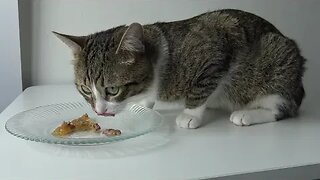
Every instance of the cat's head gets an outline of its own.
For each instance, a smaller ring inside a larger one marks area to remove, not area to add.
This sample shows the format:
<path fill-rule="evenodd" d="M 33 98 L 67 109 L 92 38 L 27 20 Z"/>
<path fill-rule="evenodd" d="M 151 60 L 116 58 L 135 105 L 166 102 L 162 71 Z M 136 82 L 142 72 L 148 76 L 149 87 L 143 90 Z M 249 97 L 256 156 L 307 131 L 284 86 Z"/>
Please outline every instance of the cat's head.
<path fill-rule="evenodd" d="M 99 115 L 113 115 L 121 110 L 127 102 L 140 96 L 148 89 L 153 79 L 153 72 L 151 62 L 147 60 L 145 50 L 143 28 L 139 23 L 132 23 L 129 27 L 121 26 L 101 32 L 86 36 L 74 36 L 62 34 L 54 32 L 54 34 L 68 46 L 71 48 L 74 56 L 74 64 L 75 84 L 78 90 L 86 100 Z"/>

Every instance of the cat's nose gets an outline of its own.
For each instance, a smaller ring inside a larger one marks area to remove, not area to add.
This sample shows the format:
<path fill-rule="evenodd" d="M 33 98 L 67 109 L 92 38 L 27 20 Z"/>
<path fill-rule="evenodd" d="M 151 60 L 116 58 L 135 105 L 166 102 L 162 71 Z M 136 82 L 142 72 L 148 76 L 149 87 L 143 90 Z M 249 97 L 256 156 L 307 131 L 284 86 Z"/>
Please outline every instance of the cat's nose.
<path fill-rule="evenodd" d="M 100 110 L 96 108 L 93 110 L 99 115 L 103 115 L 107 110 L 108 109 L 102 110 Z"/>
<path fill-rule="evenodd" d="M 100 104 L 97 103 L 94 108 L 95 112 L 99 115 L 100 115 L 104 114 L 107 110 L 107 109 L 106 105 Z"/>
<path fill-rule="evenodd" d="M 105 114 L 106 113 L 97 113 L 97 115 L 101 116 Z"/>

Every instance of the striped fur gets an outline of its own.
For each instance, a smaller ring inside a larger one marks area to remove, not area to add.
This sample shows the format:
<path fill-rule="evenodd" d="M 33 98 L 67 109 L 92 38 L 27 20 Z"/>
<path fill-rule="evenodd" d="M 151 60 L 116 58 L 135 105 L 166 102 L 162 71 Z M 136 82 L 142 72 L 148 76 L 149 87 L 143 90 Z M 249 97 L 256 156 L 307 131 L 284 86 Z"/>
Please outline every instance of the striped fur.
<path fill-rule="evenodd" d="M 273 104 L 276 113 L 271 115 L 277 120 L 295 116 L 304 96 L 302 81 L 305 60 L 300 54 L 299 48 L 295 42 L 281 33 L 278 29 L 265 20 L 255 15 L 242 11 L 229 9 L 210 12 L 186 20 L 171 22 L 163 22 L 145 25 L 135 23 L 130 26 L 121 26 L 86 36 L 81 37 L 81 41 L 77 37 L 58 34 L 82 47 L 80 51 L 74 52 L 75 82 L 81 94 L 94 106 L 95 98 L 92 94 L 88 95 L 83 92 L 81 86 L 91 88 L 93 83 L 106 102 L 118 103 L 127 102 L 126 100 L 140 94 L 147 93 L 151 86 L 158 100 L 170 102 L 183 99 L 187 113 L 209 102 L 209 97 L 217 96 L 213 101 L 220 101 L 235 110 L 242 109 L 262 98 L 269 97 L 281 97 L 281 104 Z M 106 87 L 119 87 L 119 93 L 115 95 L 106 94 Z M 268 109 L 262 105 L 254 108 Z M 155 78 L 158 81 L 154 87 Z"/>

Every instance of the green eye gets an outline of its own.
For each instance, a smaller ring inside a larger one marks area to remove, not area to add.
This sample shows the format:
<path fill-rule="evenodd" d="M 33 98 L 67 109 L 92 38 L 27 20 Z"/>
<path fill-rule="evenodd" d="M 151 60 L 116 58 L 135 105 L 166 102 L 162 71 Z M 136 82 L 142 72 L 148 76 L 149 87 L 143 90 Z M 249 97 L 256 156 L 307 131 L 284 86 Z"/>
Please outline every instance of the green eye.
<path fill-rule="evenodd" d="M 119 90 L 119 87 L 107 87 L 106 90 L 106 94 L 111 95 L 113 96 L 118 94 Z"/>
<path fill-rule="evenodd" d="M 81 91 L 87 95 L 90 95 L 91 93 L 91 92 L 90 88 L 84 85 L 81 85 Z"/>

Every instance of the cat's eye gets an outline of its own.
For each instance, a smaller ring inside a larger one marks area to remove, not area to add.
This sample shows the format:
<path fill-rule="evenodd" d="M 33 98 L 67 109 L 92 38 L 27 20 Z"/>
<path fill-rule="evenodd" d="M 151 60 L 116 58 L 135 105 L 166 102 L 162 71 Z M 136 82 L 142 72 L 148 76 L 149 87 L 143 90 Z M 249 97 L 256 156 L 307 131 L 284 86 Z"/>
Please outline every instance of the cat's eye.
<path fill-rule="evenodd" d="M 87 95 L 90 95 L 91 93 L 91 92 L 90 88 L 84 85 L 81 85 L 81 91 Z"/>
<path fill-rule="evenodd" d="M 113 96 L 118 94 L 119 90 L 119 87 L 107 87 L 106 90 L 106 94 L 111 95 Z"/>

